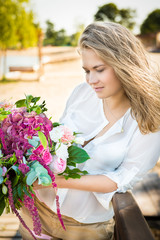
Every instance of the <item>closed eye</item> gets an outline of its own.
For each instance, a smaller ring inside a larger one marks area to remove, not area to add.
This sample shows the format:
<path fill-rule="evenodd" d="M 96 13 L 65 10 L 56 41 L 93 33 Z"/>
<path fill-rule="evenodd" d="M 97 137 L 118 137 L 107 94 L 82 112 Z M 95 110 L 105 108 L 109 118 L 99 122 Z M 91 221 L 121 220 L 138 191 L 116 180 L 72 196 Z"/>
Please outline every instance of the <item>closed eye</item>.
<path fill-rule="evenodd" d="M 104 70 L 105 69 L 100 69 L 96 71 L 100 73 L 103 72 Z"/>

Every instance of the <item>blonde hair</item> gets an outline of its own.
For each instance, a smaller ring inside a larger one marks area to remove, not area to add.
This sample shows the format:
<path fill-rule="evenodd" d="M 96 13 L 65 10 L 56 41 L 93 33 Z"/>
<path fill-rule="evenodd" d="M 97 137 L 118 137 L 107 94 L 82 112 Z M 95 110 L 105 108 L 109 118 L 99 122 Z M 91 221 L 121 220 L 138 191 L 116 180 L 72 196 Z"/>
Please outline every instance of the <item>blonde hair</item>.
<path fill-rule="evenodd" d="M 96 22 L 87 26 L 81 36 L 79 41 L 79 45 L 80 49 L 89 48 L 95 51 L 97 55 L 99 55 L 102 60 L 111 66 L 112 66 L 118 78 L 121 82 L 125 92 L 130 102 L 131 106 L 131 114 L 136 120 L 140 129 L 141 133 L 146 134 L 150 132 L 157 132 L 160 128 L 160 76 L 158 70 L 154 69 L 153 65 L 149 58 L 149 55 L 142 45 L 140 41 L 126 28 L 119 24 L 108 22 Z"/>

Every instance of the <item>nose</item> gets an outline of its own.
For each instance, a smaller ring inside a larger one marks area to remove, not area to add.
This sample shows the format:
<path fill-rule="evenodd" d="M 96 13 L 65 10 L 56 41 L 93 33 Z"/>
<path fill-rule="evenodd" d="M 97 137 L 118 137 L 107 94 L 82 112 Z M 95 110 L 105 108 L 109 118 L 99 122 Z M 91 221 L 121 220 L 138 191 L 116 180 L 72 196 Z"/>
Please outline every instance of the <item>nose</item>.
<path fill-rule="evenodd" d="M 98 82 L 98 80 L 96 76 L 96 74 L 95 74 L 91 72 L 90 72 L 88 76 L 87 80 L 89 84 L 94 84 Z"/>

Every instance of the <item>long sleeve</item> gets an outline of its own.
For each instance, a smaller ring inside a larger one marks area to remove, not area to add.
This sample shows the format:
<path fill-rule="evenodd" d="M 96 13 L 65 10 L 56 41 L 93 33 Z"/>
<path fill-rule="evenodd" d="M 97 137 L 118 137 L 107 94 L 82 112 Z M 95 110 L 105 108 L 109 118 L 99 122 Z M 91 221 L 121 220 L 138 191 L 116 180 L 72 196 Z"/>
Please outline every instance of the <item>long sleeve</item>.
<path fill-rule="evenodd" d="M 151 133 L 146 135 L 142 135 L 138 129 L 137 131 L 134 135 L 126 151 L 126 153 L 122 162 L 119 167 L 117 167 L 114 171 L 108 172 L 105 175 L 117 183 L 118 189 L 114 192 L 105 194 L 102 194 L 94 193 L 97 198 L 103 205 L 103 206 L 107 206 L 106 202 L 107 203 L 110 198 L 110 201 L 115 192 L 126 192 L 127 190 L 132 189 L 136 182 L 140 181 L 147 172 L 154 167 L 160 155 L 160 131 L 155 133 Z"/>

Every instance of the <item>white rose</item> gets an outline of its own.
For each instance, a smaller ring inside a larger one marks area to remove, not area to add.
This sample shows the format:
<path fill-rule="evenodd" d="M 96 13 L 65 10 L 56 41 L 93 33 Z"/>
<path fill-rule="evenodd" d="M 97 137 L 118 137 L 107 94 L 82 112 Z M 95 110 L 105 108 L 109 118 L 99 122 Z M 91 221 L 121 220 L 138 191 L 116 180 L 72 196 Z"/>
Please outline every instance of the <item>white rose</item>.
<path fill-rule="evenodd" d="M 68 158 L 69 155 L 68 152 L 68 146 L 62 143 L 57 143 L 55 149 L 56 155 L 59 156 L 57 157 L 62 159 L 65 160 Z"/>
<path fill-rule="evenodd" d="M 85 140 L 83 137 L 76 137 L 74 140 L 75 143 L 78 144 L 83 145 Z"/>
<path fill-rule="evenodd" d="M 63 135 L 63 131 L 62 128 L 58 127 L 53 128 L 50 132 L 50 136 L 51 140 L 55 142 L 59 142 L 59 138 L 60 140 Z"/>

